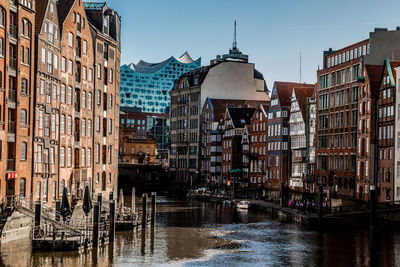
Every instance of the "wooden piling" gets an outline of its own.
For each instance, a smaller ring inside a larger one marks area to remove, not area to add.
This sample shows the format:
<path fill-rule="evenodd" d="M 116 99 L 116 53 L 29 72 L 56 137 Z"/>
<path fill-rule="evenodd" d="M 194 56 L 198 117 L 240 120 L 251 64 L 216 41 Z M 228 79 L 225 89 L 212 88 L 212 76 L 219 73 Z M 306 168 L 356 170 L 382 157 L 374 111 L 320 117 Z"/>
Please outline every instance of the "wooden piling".
<path fill-rule="evenodd" d="M 135 207 L 136 209 L 135 204 L 135 187 L 132 187 L 132 199 L 131 208 L 134 215 L 135 212 Z"/>
<path fill-rule="evenodd" d="M 98 195 L 98 200 L 99 210 L 99 214 L 101 214 L 102 204 L 102 195 L 100 192 Z"/>
<path fill-rule="evenodd" d="M 95 203 L 94 205 L 93 212 L 93 233 L 92 238 L 93 238 L 92 242 L 92 246 L 95 247 L 99 246 L 98 245 L 99 237 L 99 214 L 100 208 L 99 203 Z"/>
<path fill-rule="evenodd" d="M 56 221 L 60 221 L 61 207 L 61 199 L 57 199 L 56 202 L 56 212 L 55 217 Z"/>
<path fill-rule="evenodd" d="M 110 200 L 109 203 L 110 216 L 109 233 L 109 242 L 113 242 L 114 241 L 115 231 L 115 202 L 114 200 Z"/>
<path fill-rule="evenodd" d="M 151 195 L 152 202 L 151 203 L 152 207 L 151 208 L 151 225 L 153 226 L 155 225 L 156 209 L 156 192 L 152 192 Z"/>
<path fill-rule="evenodd" d="M 147 193 L 143 193 L 142 196 L 142 202 L 143 200 L 142 207 L 142 228 L 145 228 L 147 223 Z"/>
<path fill-rule="evenodd" d="M 41 219 L 41 215 L 42 207 L 41 201 L 36 201 L 35 206 L 35 226 L 40 226 Z"/>

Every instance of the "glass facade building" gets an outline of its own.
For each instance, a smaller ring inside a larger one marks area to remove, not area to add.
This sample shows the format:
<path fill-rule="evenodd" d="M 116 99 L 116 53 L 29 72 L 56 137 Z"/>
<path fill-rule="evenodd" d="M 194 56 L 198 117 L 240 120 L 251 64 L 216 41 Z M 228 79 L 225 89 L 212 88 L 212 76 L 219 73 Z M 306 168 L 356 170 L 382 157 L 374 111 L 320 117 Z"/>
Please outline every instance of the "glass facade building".
<path fill-rule="evenodd" d="M 169 113 L 170 99 L 169 93 L 174 84 L 174 80 L 178 79 L 184 73 L 188 72 L 201 66 L 201 58 L 198 58 L 195 62 L 186 51 L 182 56 L 178 58 L 172 57 L 160 63 L 150 63 L 141 61 L 136 65 L 132 63 L 121 67 L 121 80 L 120 101 L 121 107 L 138 108 L 143 112 L 156 113 Z"/>

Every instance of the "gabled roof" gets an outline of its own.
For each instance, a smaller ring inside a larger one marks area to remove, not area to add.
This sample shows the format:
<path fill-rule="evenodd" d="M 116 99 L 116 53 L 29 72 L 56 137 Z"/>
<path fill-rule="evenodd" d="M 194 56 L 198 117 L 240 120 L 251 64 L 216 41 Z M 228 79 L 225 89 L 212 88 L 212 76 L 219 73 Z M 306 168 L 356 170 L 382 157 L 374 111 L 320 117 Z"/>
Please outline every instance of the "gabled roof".
<path fill-rule="evenodd" d="M 57 3 L 57 8 L 58 16 L 60 31 L 61 32 L 63 28 L 63 24 L 75 1 L 76 0 L 58 0 Z"/>
<path fill-rule="evenodd" d="M 314 85 L 312 84 L 301 83 L 289 82 L 275 81 L 274 84 L 273 90 L 275 90 L 278 95 L 279 101 L 281 106 L 289 106 L 291 101 L 291 99 L 292 89 L 296 87 L 302 87 L 306 88 L 311 87 L 309 88 L 314 88 Z"/>
<path fill-rule="evenodd" d="M 42 24 L 45 17 L 47 8 L 49 1 L 50 0 L 43 0 L 41 1 L 36 1 L 35 8 L 36 13 L 35 14 L 35 35 L 37 35 L 40 33 Z M 53 8 L 55 9 L 56 12 L 57 10 L 57 8 Z"/>
<path fill-rule="evenodd" d="M 380 86 L 381 75 L 385 66 L 382 67 L 382 65 L 365 65 L 365 68 L 366 78 L 368 78 L 370 86 L 370 92 L 371 94 L 376 93 Z"/>
<path fill-rule="evenodd" d="M 304 120 L 306 119 L 307 103 L 307 98 L 312 97 L 314 93 L 314 86 L 312 87 L 307 86 L 309 87 L 294 87 L 293 90 L 295 92 L 296 98 L 297 101 Z"/>
<path fill-rule="evenodd" d="M 225 112 L 227 107 L 238 108 L 242 108 L 249 107 L 251 108 L 256 107 L 261 104 L 268 106 L 268 105 L 263 103 L 267 103 L 267 101 L 253 100 L 241 100 L 223 99 L 219 99 L 211 98 L 207 97 L 206 102 L 207 103 L 208 102 L 213 110 L 214 120 L 215 121 L 217 121 Z"/>
<path fill-rule="evenodd" d="M 382 81 L 385 71 L 385 69 L 387 69 L 391 84 L 391 86 L 396 86 L 396 73 L 395 68 L 399 66 L 400 65 L 400 61 L 398 60 L 393 60 L 385 59 L 384 63 L 381 70 L 379 81 L 379 85 L 383 84 L 382 83 Z"/>
<path fill-rule="evenodd" d="M 268 118 L 266 110 L 268 109 L 268 105 L 259 104 L 256 109 L 256 110 L 253 115 L 251 119 L 252 121 L 256 115 L 256 112 L 260 110 L 263 115 L 267 121 L 267 117 Z"/>
<path fill-rule="evenodd" d="M 251 121 L 251 119 L 256 109 L 254 108 L 227 108 L 227 112 L 231 120 L 234 127 L 235 128 L 243 128 L 246 126 L 244 125 L 249 125 Z"/>

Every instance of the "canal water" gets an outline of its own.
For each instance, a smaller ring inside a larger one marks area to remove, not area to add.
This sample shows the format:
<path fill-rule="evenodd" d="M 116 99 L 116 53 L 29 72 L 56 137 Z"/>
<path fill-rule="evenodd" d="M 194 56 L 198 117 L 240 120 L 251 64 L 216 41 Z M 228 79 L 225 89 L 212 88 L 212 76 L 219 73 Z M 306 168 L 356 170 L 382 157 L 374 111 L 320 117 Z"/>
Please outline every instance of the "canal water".
<path fill-rule="evenodd" d="M 0 266 L 339 266 L 395 266 L 400 264 L 400 234 L 384 228 L 374 236 L 375 245 L 371 249 L 369 229 L 345 229 L 325 230 L 307 229 L 297 225 L 270 220 L 264 213 L 249 211 L 238 211 L 228 205 L 200 202 L 192 200 L 165 198 L 159 197 L 157 209 L 157 222 L 155 228 L 148 227 L 145 231 L 137 231 L 117 232 L 115 243 L 84 254 L 72 253 L 31 253 L 30 241 L 26 240 L 1 245 L 0 254 Z"/>

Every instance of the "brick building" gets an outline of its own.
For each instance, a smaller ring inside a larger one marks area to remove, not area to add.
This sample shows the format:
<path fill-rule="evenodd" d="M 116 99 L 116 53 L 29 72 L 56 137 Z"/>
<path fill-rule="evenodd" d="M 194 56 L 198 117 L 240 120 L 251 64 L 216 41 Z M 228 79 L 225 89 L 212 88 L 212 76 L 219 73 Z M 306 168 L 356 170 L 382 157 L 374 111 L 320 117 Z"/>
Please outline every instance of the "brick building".
<path fill-rule="evenodd" d="M 394 201 L 395 193 L 395 189 L 394 185 L 395 179 L 395 166 L 394 161 L 395 155 L 395 112 L 396 90 L 396 73 L 394 68 L 400 65 L 400 61 L 391 61 L 386 58 L 383 65 L 380 69 L 377 110 L 375 113 L 375 119 L 378 113 L 378 149 L 377 153 L 378 159 L 377 195 L 379 202 L 390 202 Z"/>
<path fill-rule="evenodd" d="M 19 3 L 15 0 L 11 1 L 2 1 L 0 5 L 0 159 L 0 172 L 2 176 L 0 180 L 0 193 L 1 197 L 19 195 L 29 196 L 31 191 L 32 163 L 33 107 L 35 71 L 34 69 L 35 33 L 35 1 L 22 1 Z"/>
<path fill-rule="evenodd" d="M 36 49 L 35 54 L 36 88 L 33 99 L 34 104 L 33 123 L 33 148 L 35 152 L 33 156 L 33 171 L 32 184 L 33 198 L 36 200 L 41 200 L 45 203 L 52 204 L 58 197 L 62 191 L 59 187 L 59 147 L 60 89 L 61 84 L 60 75 L 60 65 L 61 51 L 60 34 L 56 1 L 52 0 L 36 1 L 36 25 L 35 29 Z"/>
<path fill-rule="evenodd" d="M 250 125 L 251 119 L 256 109 L 254 108 L 233 108 L 227 107 L 224 117 L 224 131 L 222 137 L 222 176 L 224 181 L 228 181 L 232 182 L 231 170 L 243 169 L 242 154 L 242 136 L 245 129 L 246 125 Z M 242 173 L 247 176 L 243 171 Z"/>
<path fill-rule="evenodd" d="M 323 185 L 325 190 L 329 191 L 332 196 L 364 200 L 368 199 L 372 161 L 371 149 L 366 150 L 372 141 L 374 127 L 372 117 L 374 110 L 374 104 L 371 98 L 374 92 L 375 72 L 373 65 L 381 65 L 385 57 L 396 58 L 400 57 L 400 30 L 390 31 L 386 29 L 377 29 L 370 33 L 370 38 L 335 51 L 330 49 L 323 54 L 323 69 L 318 71 L 317 100 L 318 104 L 317 115 L 316 152 L 317 164 L 315 174 L 315 183 Z M 361 152 L 362 143 L 366 143 L 364 153 Z"/>
<path fill-rule="evenodd" d="M 314 86 L 300 83 L 284 82 L 276 81 L 273 86 L 270 103 L 268 111 L 267 142 L 267 179 L 266 188 L 269 188 L 268 195 L 270 197 L 278 197 L 281 183 L 287 188 L 289 181 L 288 175 L 290 172 L 290 167 L 288 155 L 289 143 L 289 124 L 292 90 L 296 87 L 310 87 Z"/>
<path fill-rule="evenodd" d="M 95 126 L 93 134 L 93 144 L 90 152 L 93 159 L 93 168 L 91 173 L 88 172 L 86 181 L 90 184 L 90 177 L 94 177 L 91 184 L 92 192 L 102 192 L 107 198 L 110 191 L 117 190 L 118 174 L 118 153 L 120 94 L 120 34 L 121 20 L 118 14 L 113 10 L 109 8 L 105 2 L 101 3 L 89 3 L 84 3 L 84 8 L 86 12 L 88 26 L 93 40 L 88 49 L 92 49 L 94 57 L 94 69 L 93 86 L 86 93 L 83 89 L 81 93 L 83 113 L 88 108 L 88 117 L 85 124 L 92 120 L 90 131 Z M 91 107 L 88 106 L 89 102 L 85 103 L 86 99 L 90 99 Z M 83 117 L 81 123 L 83 129 L 85 122 Z M 84 80 L 87 70 L 83 69 Z M 87 164 L 90 164 L 88 155 Z M 81 163 L 85 162 L 82 158 Z M 81 153 L 83 158 L 84 152 Z"/>
<path fill-rule="evenodd" d="M 156 139 L 152 139 L 142 138 L 137 136 L 137 130 L 129 125 L 121 124 L 119 134 L 119 163 L 126 164 L 155 164 L 156 143 Z"/>

